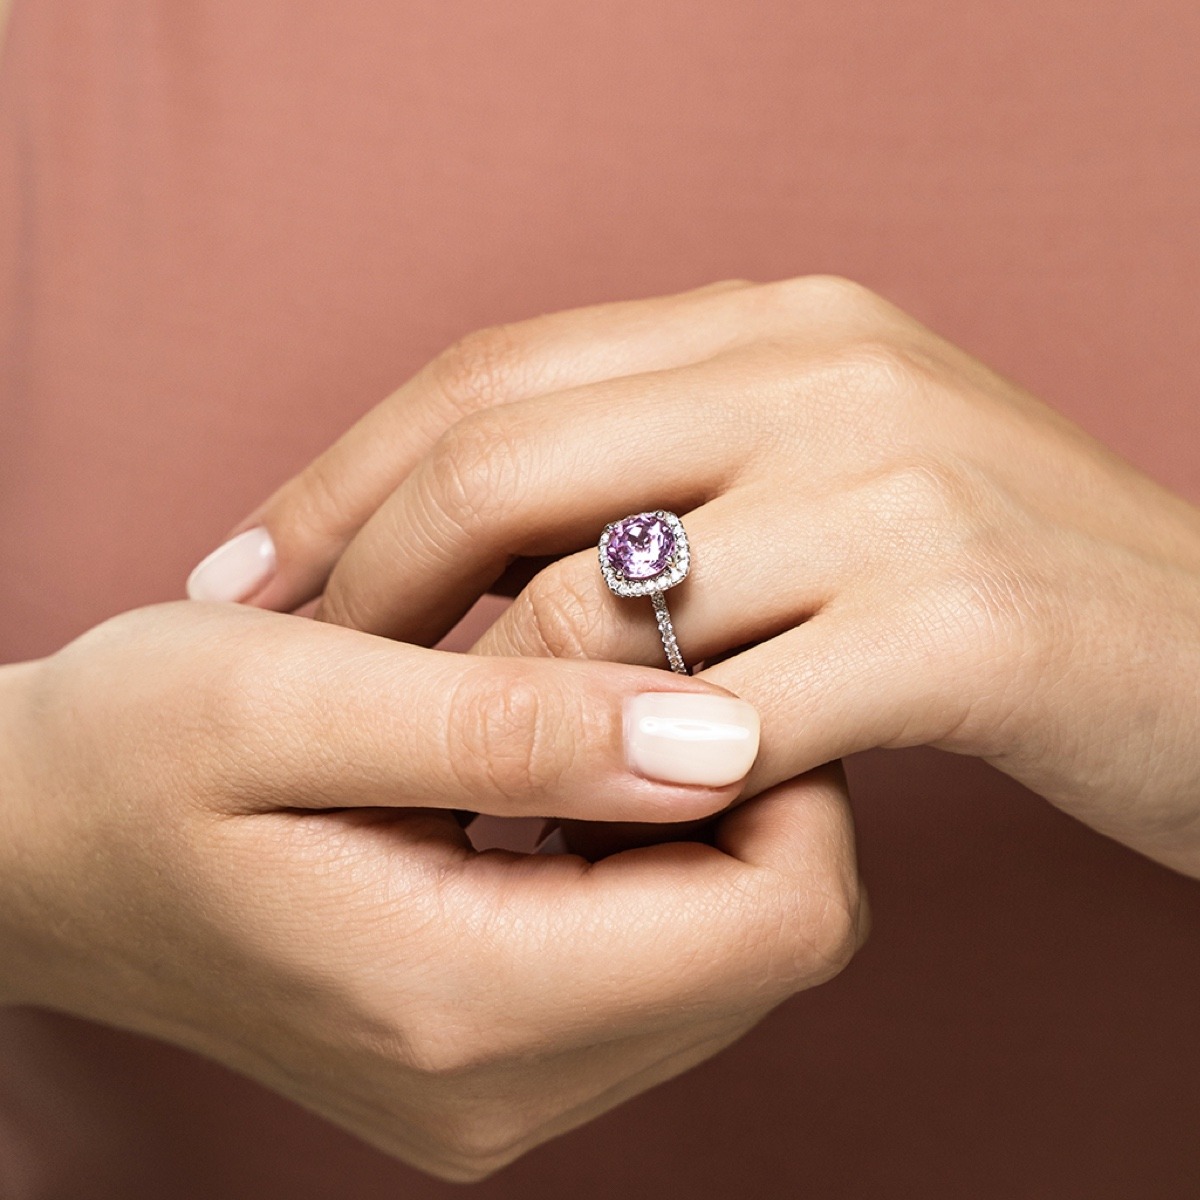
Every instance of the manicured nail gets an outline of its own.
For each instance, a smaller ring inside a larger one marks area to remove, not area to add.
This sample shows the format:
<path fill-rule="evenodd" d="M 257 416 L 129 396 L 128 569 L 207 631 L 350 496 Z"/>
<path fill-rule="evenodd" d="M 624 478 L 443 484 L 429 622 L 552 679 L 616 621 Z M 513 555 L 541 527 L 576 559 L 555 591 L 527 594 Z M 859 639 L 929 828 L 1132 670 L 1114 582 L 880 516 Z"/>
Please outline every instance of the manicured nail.
<path fill-rule="evenodd" d="M 722 787 L 743 779 L 748 773 L 758 752 L 760 724 L 757 711 L 748 703 L 732 697 L 679 692 L 642 693 L 626 700 L 624 727 L 626 758 L 632 771 L 662 782 Z"/>
<path fill-rule="evenodd" d="M 187 581 L 187 596 L 193 600 L 233 602 L 242 600 L 260 588 L 274 572 L 276 563 L 275 544 L 266 528 L 259 526 L 246 531 L 230 539 L 207 556 L 191 573 Z"/>

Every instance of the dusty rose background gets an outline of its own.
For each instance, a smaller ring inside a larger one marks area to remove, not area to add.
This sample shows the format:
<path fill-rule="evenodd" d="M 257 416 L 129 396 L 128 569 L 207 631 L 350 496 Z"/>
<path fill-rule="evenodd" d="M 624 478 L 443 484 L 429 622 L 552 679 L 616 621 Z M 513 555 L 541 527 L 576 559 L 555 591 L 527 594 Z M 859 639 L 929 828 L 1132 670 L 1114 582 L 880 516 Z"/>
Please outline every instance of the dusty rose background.
<path fill-rule="evenodd" d="M 1193 0 L 940 1 L 526 0 L 254 0 L 17 0 L 0 82 L 0 323 L 4 343 L 0 437 L 0 660 L 41 654 L 113 611 L 179 594 L 185 571 L 256 500 L 457 333 L 484 324 L 597 299 L 651 294 L 720 278 L 832 271 L 862 279 L 1063 409 L 1164 481 L 1200 501 L 1200 87 L 1200 13 Z M 473 1192 L 483 1198 L 937 1197 L 1180 1200 L 1200 1194 L 1200 888 L 1090 834 L 978 765 L 926 753 L 868 757 L 852 764 L 863 861 L 878 917 L 872 943 L 842 979 L 790 1003 L 720 1059 L 538 1152 Z M 44 1015 L 10 1012 L 0 1023 L 0 1193 L 8 1200 L 311 1200 L 457 1196 L 249 1085 L 171 1049 Z"/>

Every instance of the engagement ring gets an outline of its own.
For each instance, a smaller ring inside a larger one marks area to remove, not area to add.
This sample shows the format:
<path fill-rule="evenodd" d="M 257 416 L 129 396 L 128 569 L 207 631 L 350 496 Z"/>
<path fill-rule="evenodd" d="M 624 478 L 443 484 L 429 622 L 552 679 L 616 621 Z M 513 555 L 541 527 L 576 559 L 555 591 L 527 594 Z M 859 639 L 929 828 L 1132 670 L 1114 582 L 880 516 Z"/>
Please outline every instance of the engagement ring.
<path fill-rule="evenodd" d="M 681 582 L 687 576 L 690 563 L 686 533 L 677 515 L 661 510 L 632 515 L 605 526 L 598 547 L 601 570 L 607 585 L 616 595 L 627 598 L 649 595 L 652 601 L 661 639 L 671 670 L 686 675 L 691 673 L 681 654 L 663 592 Z"/>

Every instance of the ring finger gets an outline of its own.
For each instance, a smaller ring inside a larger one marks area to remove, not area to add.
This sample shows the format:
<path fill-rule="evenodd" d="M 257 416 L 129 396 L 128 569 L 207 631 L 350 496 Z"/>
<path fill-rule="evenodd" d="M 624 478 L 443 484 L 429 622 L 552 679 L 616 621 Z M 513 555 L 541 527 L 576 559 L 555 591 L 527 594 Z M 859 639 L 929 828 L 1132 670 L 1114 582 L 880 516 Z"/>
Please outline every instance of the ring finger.
<path fill-rule="evenodd" d="M 692 560 L 687 579 L 665 594 L 682 655 L 691 665 L 787 630 L 814 615 L 866 567 L 866 546 L 846 536 L 845 502 L 781 506 L 771 486 L 738 488 L 683 517 Z M 597 659 L 664 666 L 664 650 L 648 597 L 622 598 L 612 593 L 604 582 L 594 548 L 558 560 L 538 573 L 472 649 L 475 654 Z"/>

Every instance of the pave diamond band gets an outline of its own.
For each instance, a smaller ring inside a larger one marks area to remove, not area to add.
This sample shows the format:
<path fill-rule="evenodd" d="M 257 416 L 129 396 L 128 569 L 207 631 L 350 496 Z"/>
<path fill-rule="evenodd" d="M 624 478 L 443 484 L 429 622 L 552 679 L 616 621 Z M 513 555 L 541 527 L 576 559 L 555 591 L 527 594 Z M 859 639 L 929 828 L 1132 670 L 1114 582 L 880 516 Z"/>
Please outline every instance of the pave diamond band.
<path fill-rule="evenodd" d="M 598 546 L 601 571 L 607 585 L 616 595 L 628 598 L 649 595 L 652 600 L 660 636 L 671 671 L 682 674 L 691 674 L 680 651 L 664 595 L 665 590 L 682 582 L 690 569 L 690 553 L 685 531 L 677 515 L 662 510 L 632 514 L 605 527 Z"/>
<path fill-rule="evenodd" d="M 671 670 L 676 673 L 689 675 L 690 671 L 685 662 L 680 651 L 665 598 L 661 591 L 651 593 L 660 636 Z"/>

